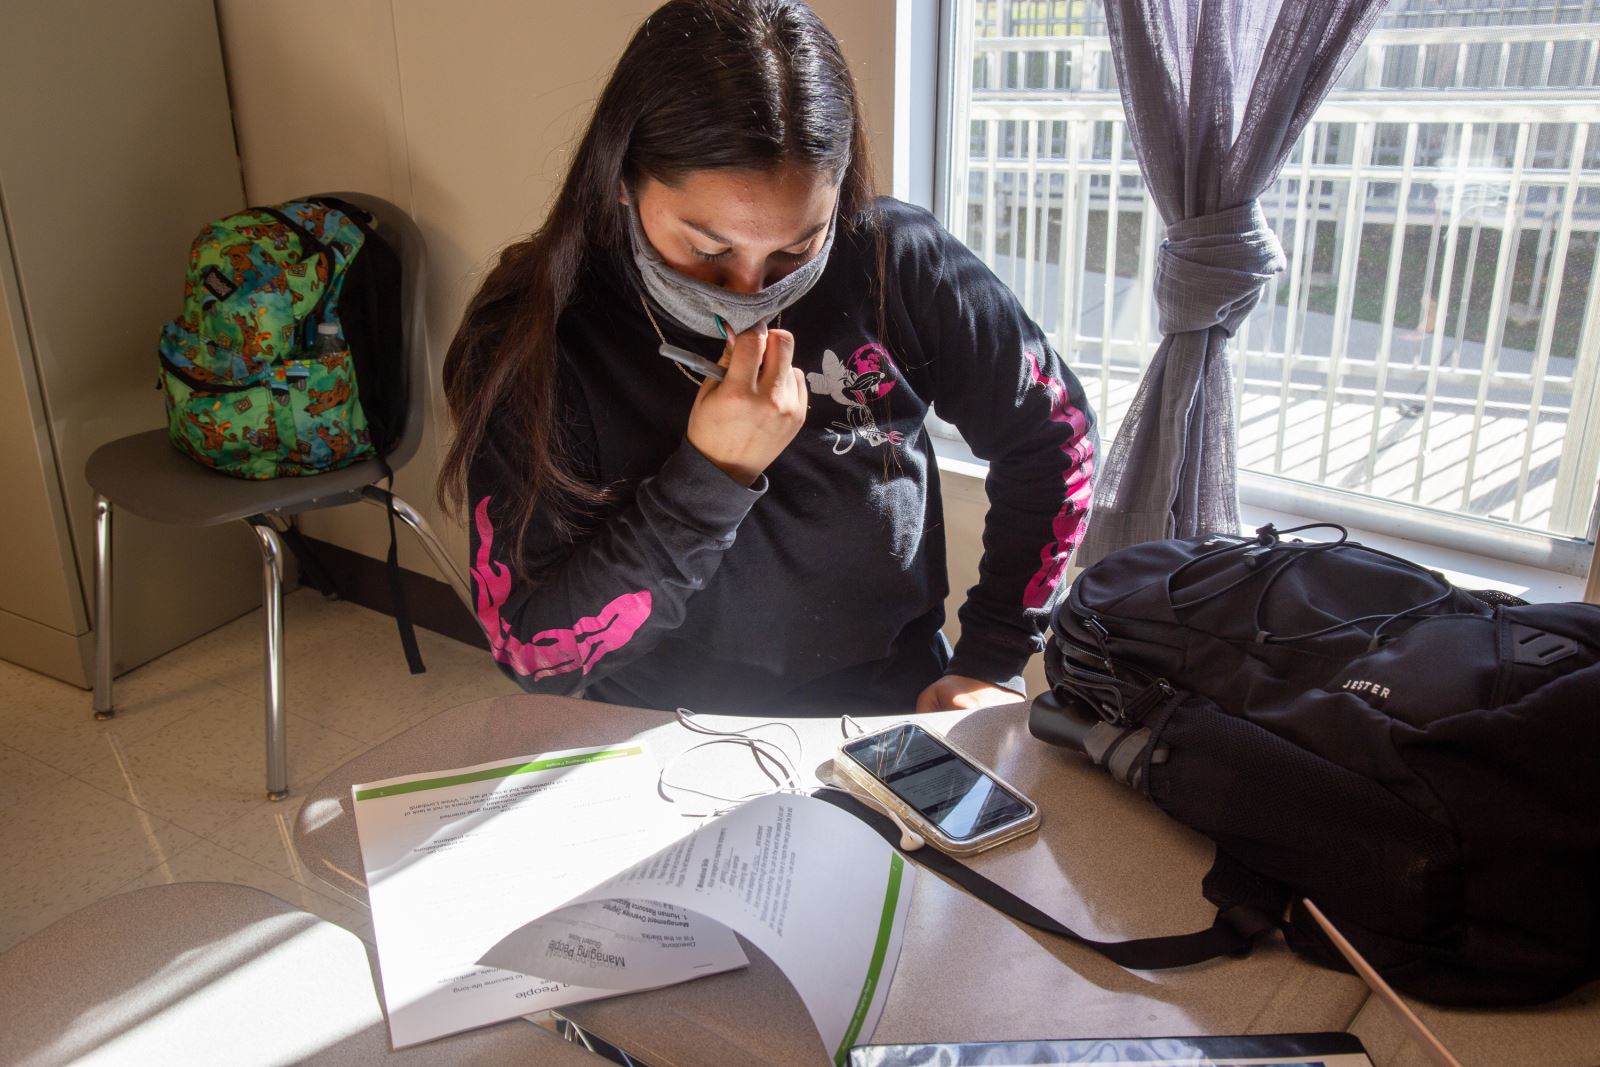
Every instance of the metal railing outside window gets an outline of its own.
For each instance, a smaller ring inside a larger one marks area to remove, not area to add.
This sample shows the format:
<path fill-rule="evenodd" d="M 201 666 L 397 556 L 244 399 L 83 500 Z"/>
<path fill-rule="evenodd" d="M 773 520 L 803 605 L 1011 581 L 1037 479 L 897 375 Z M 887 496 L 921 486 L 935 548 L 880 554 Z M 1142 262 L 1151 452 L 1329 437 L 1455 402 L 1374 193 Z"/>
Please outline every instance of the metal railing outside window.
<path fill-rule="evenodd" d="M 1395 0 L 1297 144 L 1277 183 L 1261 200 L 1290 260 L 1234 341 L 1240 457 L 1246 492 L 1324 512 L 1336 500 L 1371 515 L 1406 512 L 1412 530 L 1476 528 L 1475 544 L 1521 546 L 1519 558 L 1569 570 L 1582 566 L 1593 529 L 1600 447 L 1600 12 L 1594 0 L 1524 0 L 1505 4 Z M 1157 340 L 1150 276 L 1164 225 L 1148 199 L 1125 126 L 1099 0 L 956 0 L 945 223 L 1007 282 L 1087 386 L 1109 443 Z"/>

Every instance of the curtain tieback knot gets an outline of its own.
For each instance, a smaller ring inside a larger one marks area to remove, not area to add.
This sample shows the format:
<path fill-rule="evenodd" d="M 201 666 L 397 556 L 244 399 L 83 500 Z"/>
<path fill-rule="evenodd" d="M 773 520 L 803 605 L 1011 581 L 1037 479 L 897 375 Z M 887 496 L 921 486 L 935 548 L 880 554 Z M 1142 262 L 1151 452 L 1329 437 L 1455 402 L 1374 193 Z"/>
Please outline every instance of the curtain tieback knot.
<path fill-rule="evenodd" d="M 1246 204 L 1171 224 L 1158 252 L 1153 291 L 1164 335 L 1203 330 L 1219 325 L 1230 338 L 1259 301 L 1263 285 L 1287 266 L 1282 247 L 1256 200 L 1249 200 Z"/>

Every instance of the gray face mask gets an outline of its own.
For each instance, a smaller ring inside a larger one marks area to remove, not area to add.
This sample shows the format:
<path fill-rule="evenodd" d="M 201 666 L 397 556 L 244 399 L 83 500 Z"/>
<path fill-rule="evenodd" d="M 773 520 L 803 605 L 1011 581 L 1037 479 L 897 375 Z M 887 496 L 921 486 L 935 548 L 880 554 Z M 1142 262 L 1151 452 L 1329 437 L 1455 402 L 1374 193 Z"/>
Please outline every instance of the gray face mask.
<path fill-rule="evenodd" d="M 678 323 L 708 338 L 720 339 L 724 336 L 715 319 L 720 315 L 733 333 L 742 333 L 758 323 L 771 320 L 811 289 L 823 272 L 833 243 L 836 217 L 819 252 L 794 271 L 754 294 L 740 294 L 705 283 L 676 271 L 661 258 L 644 234 L 636 206 L 630 204 L 626 208 L 633 257 L 649 297 Z"/>

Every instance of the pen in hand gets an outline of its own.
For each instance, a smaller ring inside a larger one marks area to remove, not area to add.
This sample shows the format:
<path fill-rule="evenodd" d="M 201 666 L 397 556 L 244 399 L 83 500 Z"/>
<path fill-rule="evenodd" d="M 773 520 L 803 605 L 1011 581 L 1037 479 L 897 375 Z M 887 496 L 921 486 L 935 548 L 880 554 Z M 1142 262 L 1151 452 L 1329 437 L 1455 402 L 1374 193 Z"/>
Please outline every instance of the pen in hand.
<path fill-rule="evenodd" d="M 720 382 L 725 379 L 725 370 L 717 364 L 701 356 L 678 347 L 663 343 L 659 348 L 660 354 L 700 374 Z"/>

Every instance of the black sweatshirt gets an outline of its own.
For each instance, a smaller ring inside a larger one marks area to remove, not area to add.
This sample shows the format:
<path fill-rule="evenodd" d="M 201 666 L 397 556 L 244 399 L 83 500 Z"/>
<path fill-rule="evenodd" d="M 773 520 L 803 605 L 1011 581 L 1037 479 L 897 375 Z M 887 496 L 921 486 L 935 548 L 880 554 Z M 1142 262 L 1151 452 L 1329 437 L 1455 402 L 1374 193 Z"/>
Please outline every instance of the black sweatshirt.
<path fill-rule="evenodd" d="M 920 691 L 944 673 L 967 675 L 1021 691 L 1023 664 L 1037 650 L 1068 554 L 1084 535 L 1096 438 L 1083 390 L 1009 291 L 970 251 L 921 210 L 886 198 L 878 204 L 886 240 L 884 330 L 880 331 L 874 239 L 840 233 L 818 284 L 773 323 L 795 335 L 794 365 L 808 373 L 809 410 L 799 434 L 750 489 L 740 485 L 706 459 L 683 437 L 697 387 L 660 354 L 631 264 L 592 264 L 558 326 L 560 420 L 577 474 L 614 492 L 614 501 L 575 538 L 563 539 L 537 513 L 523 545 L 507 544 L 508 505 L 518 494 L 502 455 L 517 444 L 495 432 L 469 470 L 472 564 L 479 616 L 503 671 L 530 691 L 588 696 L 616 704 L 724 713 L 803 714 L 910 711 Z M 948 585 L 938 474 L 925 420 L 930 408 L 960 429 L 976 455 L 990 463 L 981 576 L 960 611 L 961 636 L 953 654 L 940 631 Z M 721 345 L 693 334 L 651 306 L 669 342 L 717 360 Z M 512 553 L 522 553 L 537 581 L 525 584 L 514 577 Z"/>

